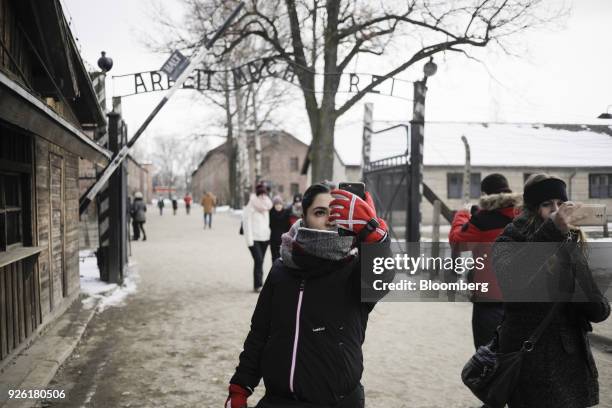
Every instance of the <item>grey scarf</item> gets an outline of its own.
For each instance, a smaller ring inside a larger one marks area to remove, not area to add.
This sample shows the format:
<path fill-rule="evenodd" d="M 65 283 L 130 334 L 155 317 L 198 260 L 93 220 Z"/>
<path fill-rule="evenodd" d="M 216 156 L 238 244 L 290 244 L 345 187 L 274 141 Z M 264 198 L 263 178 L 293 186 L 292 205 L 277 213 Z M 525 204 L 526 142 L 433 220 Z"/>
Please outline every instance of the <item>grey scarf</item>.
<path fill-rule="evenodd" d="M 293 225 L 288 232 L 281 236 L 282 242 L 280 252 L 283 263 L 289 267 L 298 269 L 301 267 L 294 261 L 294 251 L 298 251 L 302 254 L 309 255 L 323 260 L 338 261 L 345 259 L 357 253 L 357 249 L 353 247 L 354 236 L 340 236 L 337 231 L 333 231 L 319 230 L 303 227 L 302 219 L 298 219 Z"/>

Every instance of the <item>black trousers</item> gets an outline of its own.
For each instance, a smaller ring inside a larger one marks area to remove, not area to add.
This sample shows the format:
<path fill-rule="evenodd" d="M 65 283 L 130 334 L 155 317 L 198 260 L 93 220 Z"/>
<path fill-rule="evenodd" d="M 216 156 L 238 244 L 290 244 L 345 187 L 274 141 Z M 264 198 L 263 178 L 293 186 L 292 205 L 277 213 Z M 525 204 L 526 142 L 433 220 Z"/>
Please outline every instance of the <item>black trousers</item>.
<path fill-rule="evenodd" d="M 492 339 L 498 326 L 501 325 L 504 314 L 503 309 L 503 304 L 496 302 L 473 302 L 472 327 L 475 348 L 488 344 Z"/>
<path fill-rule="evenodd" d="M 281 241 L 272 241 L 271 239 L 270 243 L 270 247 L 272 259 L 272 264 L 276 259 L 280 258 L 280 251 Z"/>
<path fill-rule="evenodd" d="M 146 233 L 144 229 L 144 222 L 132 221 L 133 234 L 134 238 L 132 239 L 137 240 L 140 238 L 140 234 L 142 231 L 143 239 L 146 240 Z"/>
<path fill-rule="evenodd" d="M 254 289 L 257 289 L 263 286 L 263 264 L 264 258 L 267 248 L 269 241 L 254 241 L 254 245 L 249 247 L 249 249 L 253 258 L 254 262 L 253 277 L 254 275 Z"/>

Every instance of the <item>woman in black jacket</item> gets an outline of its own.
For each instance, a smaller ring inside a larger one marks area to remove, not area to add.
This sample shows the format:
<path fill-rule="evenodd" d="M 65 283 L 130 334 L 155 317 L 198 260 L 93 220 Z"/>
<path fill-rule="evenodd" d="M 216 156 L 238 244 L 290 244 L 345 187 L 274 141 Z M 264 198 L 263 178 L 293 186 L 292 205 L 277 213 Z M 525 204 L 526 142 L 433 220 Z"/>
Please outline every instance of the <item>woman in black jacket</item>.
<path fill-rule="evenodd" d="M 594 283 L 585 254 L 586 244 L 582 232 L 571 224 L 576 221 L 575 205 L 567 201 L 566 186 L 562 180 L 542 174 L 535 174 L 526 181 L 523 194 L 524 206 L 522 213 L 509 224 L 497 240 L 493 250 L 493 262 L 505 302 L 504 307 L 505 316 L 499 335 L 499 352 L 506 353 L 519 350 L 556 303 L 553 319 L 531 351 L 525 354 L 518 384 L 509 403 L 509 408 L 582 408 L 597 405 L 599 396 L 597 371 L 586 333 L 592 330 L 591 323 L 604 321 L 610 315 L 610 304 Z M 571 301 L 579 286 L 585 295 L 578 301 Z"/>
<path fill-rule="evenodd" d="M 274 263 L 260 294 L 236 372 L 231 379 L 226 408 L 246 408 L 246 400 L 263 377 L 267 393 L 258 404 L 258 408 L 312 407 L 360 408 L 364 406 L 364 393 L 360 382 L 363 369 L 362 347 L 369 313 L 373 308 L 375 303 L 361 303 L 361 275 L 356 236 L 364 243 L 385 242 L 372 247 L 388 249 L 386 226 L 383 220 L 377 217 L 369 195 L 363 200 L 347 191 L 333 190 L 323 184 L 314 184 L 304 193 L 303 202 L 304 218 L 295 223 L 287 234 L 282 235 L 281 258 Z M 356 235 L 338 235 L 338 227 L 349 230 Z M 393 279 L 392 272 L 380 277 L 385 280 Z"/>
<path fill-rule="evenodd" d="M 270 230 L 270 245 L 272 260 L 272 262 L 281 257 L 280 256 L 281 236 L 288 231 L 291 225 L 289 220 L 290 214 L 289 210 L 284 207 L 282 198 L 276 195 L 273 199 L 273 206 L 270 210 L 269 222 Z"/>

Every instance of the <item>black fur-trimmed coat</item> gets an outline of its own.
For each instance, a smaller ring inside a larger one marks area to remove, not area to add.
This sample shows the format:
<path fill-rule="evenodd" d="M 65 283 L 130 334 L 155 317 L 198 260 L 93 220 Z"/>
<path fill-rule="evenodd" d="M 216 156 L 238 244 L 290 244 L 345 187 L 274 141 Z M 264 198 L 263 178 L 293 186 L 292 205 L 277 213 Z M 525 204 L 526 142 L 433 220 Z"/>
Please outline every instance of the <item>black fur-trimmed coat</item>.
<path fill-rule="evenodd" d="M 518 386 L 509 404 L 509 408 L 582 408 L 597 405 L 599 400 L 598 374 L 588 340 L 587 333 L 592 330 L 591 322 L 601 322 L 610 315 L 610 303 L 596 287 L 589 296 L 590 302 L 572 303 L 566 302 L 562 304 L 552 322 L 543 334 L 533 351 L 525 355 Z M 529 227 L 524 216 L 519 216 L 505 228 L 493 247 L 494 267 L 503 293 L 516 284 L 512 279 L 525 279 L 519 266 L 525 255 L 512 250 L 512 243 L 543 242 L 564 242 L 568 236 L 561 233 L 550 220 Z M 520 350 L 523 341 L 527 340 L 552 307 L 552 303 L 542 302 L 509 302 L 504 304 L 505 317 L 500 331 L 499 346 L 502 353 Z M 545 254 L 532 254 L 528 261 L 539 262 L 543 261 Z M 587 267 L 587 276 L 591 275 Z"/>

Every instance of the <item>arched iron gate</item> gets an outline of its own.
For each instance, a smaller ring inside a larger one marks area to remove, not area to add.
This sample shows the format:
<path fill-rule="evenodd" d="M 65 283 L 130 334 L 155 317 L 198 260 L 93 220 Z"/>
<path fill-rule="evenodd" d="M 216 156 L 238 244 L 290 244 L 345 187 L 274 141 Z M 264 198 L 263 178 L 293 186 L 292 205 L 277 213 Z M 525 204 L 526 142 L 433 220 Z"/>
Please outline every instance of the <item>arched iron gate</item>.
<path fill-rule="evenodd" d="M 366 184 L 366 188 L 372 196 L 380 216 L 388 223 L 390 237 L 396 242 L 400 244 L 400 248 L 405 248 L 404 243 L 409 242 L 410 230 L 418 229 L 421 222 L 418 207 L 422 197 L 411 197 L 411 193 L 416 191 L 432 204 L 436 201 L 440 201 L 440 214 L 450 223 L 455 213 L 424 183 L 420 186 L 411 186 L 414 176 L 411 168 L 410 157 L 410 128 L 405 125 L 397 125 L 370 134 L 380 134 L 402 128 L 406 130 L 405 152 L 401 154 L 372 161 L 365 161 L 363 171 L 363 180 Z M 410 211 L 418 212 L 419 216 L 410 217 Z M 418 183 L 423 177 L 418 177 L 416 181 Z M 409 225 L 413 222 L 419 225 Z"/>
<path fill-rule="evenodd" d="M 403 247 L 402 243 L 406 242 L 406 235 L 408 218 L 407 213 L 408 209 L 409 189 L 409 159 L 407 155 L 400 155 L 368 163 L 364 168 L 363 178 L 368 190 L 372 196 L 379 214 L 387 223 L 389 229 L 389 233 L 393 241 L 400 243 L 400 247 Z"/>

